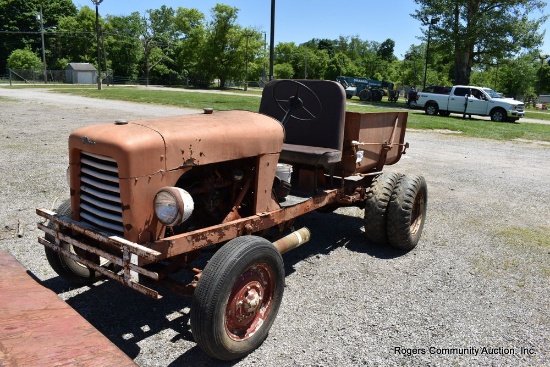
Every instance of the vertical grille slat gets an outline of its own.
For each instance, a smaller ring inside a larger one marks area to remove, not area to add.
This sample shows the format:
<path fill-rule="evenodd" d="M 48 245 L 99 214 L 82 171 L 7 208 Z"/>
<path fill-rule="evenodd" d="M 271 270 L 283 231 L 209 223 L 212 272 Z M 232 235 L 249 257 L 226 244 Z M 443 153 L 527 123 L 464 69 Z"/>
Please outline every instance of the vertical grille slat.
<path fill-rule="evenodd" d="M 109 157 L 99 155 L 86 152 L 81 152 L 81 181 L 80 212 L 81 220 L 86 222 L 104 231 L 110 232 L 119 235 L 124 235 L 118 173 L 118 166 L 115 160 Z"/>

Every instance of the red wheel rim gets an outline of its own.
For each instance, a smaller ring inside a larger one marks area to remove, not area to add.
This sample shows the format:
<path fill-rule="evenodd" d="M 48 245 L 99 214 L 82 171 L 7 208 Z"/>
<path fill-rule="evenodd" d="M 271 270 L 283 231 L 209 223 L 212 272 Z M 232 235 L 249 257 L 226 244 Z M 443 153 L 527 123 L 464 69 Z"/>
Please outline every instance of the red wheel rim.
<path fill-rule="evenodd" d="M 411 234 L 415 235 L 418 231 L 423 221 L 423 215 L 425 204 L 425 199 L 423 193 L 419 193 L 415 199 L 413 204 L 411 221 L 410 230 Z"/>
<path fill-rule="evenodd" d="M 226 331 L 231 339 L 238 341 L 242 341 L 251 337 L 264 323 L 271 311 L 272 302 L 274 294 L 274 273 L 271 267 L 264 263 L 256 264 L 247 269 L 236 281 L 231 291 L 228 301 L 225 314 L 226 320 L 225 325 Z"/>

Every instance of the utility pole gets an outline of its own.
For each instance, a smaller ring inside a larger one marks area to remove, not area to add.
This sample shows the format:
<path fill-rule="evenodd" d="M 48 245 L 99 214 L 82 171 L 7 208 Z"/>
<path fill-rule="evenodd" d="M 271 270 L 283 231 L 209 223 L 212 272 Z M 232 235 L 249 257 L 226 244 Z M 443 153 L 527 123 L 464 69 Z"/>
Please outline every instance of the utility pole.
<path fill-rule="evenodd" d="M 45 33 L 43 17 L 42 7 L 40 5 L 40 12 L 38 16 L 40 21 L 41 44 L 42 53 L 43 71 L 44 82 L 47 83 L 47 68 L 45 54 L 45 46 L 44 33 Z"/>
<path fill-rule="evenodd" d="M 247 91 L 248 85 L 248 62 L 249 64 L 248 56 L 249 38 L 253 36 L 254 34 L 249 30 L 245 30 L 245 31 L 244 35 L 246 39 L 245 54 L 245 73 L 244 88 L 243 86 L 244 91 Z"/>
<path fill-rule="evenodd" d="M 538 95 L 540 98 L 542 86 L 543 70 L 545 60 L 548 59 L 548 58 L 550 55 L 540 53 L 538 57 L 541 61 L 541 65 L 539 73 L 538 90 Z"/>
<path fill-rule="evenodd" d="M 95 4 L 96 14 L 96 27 L 97 49 L 97 65 L 98 63 L 97 72 L 97 82 L 98 90 L 102 90 L 101 68 L 101 64 L 100 43 L 100 38 L 99 17 L 98 7 L 102 2 L 104 0 L 90 0 Z"/>
<path fill-rule="evenodd" d="M 271 19 L 270 40 L 270 57 L 269 74 L 269 78 L 270 82 L 273 78 L 274 74 L 273 67 L 274 69 L 274 43 L 275 21 L 275 0 L 271 0 Z"/>

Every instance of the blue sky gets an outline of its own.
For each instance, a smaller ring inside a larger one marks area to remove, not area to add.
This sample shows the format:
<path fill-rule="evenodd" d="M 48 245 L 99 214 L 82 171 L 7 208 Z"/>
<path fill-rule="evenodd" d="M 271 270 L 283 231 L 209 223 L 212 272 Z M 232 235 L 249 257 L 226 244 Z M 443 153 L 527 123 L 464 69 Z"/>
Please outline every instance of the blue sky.
<path fill-rule="evenodd" d="M 294 42 L 298 44 L 317 38 L 336 39 L 340 36 L 357 36 L 363 40 L 382 42 L 389 38 L 396 42 L 394 53 L 401 60 L 411 44 L 420 44 L 421 24 L 410 16 L 418 6 L 411 0 L 380 1 L 366 0 L 353 1 L 303 0 L 276 0 L 275 44 L 282 42 Z M 253 27 L 267 33 L 269 41 L 271 0 L 173 0 L 153 1 L 139 0 L 126 1 L 118 0 L 104 0 L 99 6 L 100 15 L 127 15 L 136 10 L 143 14 L 148 9 L 157 9 L 164 5 L 174 8 L 182 7 L 198 9 L 208 17 L 212 8 L 219 2 L 239 9 L 237 24 L 246 27 Z M 77 7 L 87 6 L 94 7 L 91 0 L 72 0 Z M 543 52 L 550 54 L 550 35 L 547 31 Z M 550 5 L 546 8 L 546 13 L 550 13 Z"/>

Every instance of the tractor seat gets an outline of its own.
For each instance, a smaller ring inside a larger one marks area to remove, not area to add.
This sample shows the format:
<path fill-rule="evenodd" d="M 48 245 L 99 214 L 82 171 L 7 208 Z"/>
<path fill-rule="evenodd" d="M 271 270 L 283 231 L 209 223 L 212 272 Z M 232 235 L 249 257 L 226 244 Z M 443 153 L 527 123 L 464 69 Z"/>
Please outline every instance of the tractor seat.
<path fill-rule="evenodd" d="M 328 169 L 332 165 L 341 161 L 345 118 L 346 96 L 345 91 L 339 83 L 333 81 L 317 80 L 295 80 L 311 89 L 319 99 L 319 101 L 309 92 L 303 88 L 299 88 L 297 84 L 286 81 L 272 80 L 264 87 L 259 112 L 281 121 L 285 115 L 284 103 L 277 104 L 277 100 L 287 100 L 299 90 L 299 96 L 303 101 L 303 106 L 307 109 L 296 109 L 285 125 L 285 139 L 279 161 L 292 164 L 299 164 L 317 167 L 322 166 Z M 311 114 L 315 114 L 315 118 L 311 118 Z"/>
<path fill-rule="evenodd" d="M 339 150 L 321 147 L 299 145 L 283 143 L 283 149 L 280 156 L 280 160 L 284 162 L 314 166 L 320 166 L 327 167 L 334 163 L 340 162 L 342 157 L 342 152 Z"/>

